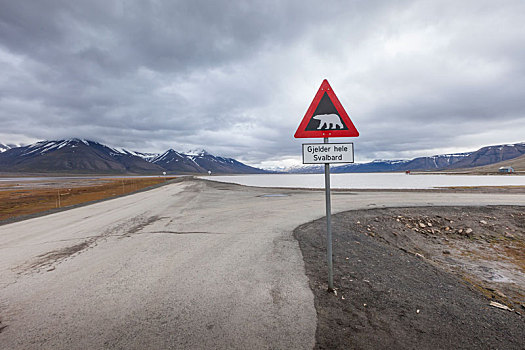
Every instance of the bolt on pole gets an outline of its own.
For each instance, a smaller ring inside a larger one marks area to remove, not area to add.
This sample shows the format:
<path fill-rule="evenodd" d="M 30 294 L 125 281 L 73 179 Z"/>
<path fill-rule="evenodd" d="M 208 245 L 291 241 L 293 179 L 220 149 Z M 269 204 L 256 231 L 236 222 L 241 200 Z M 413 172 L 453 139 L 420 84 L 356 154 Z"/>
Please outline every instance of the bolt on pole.
<path fill-rule="evenodd" d="M 333 275 L 332 249 L 332 242 L 331 219 L 331 207 L 330 184 L 330 164 L 325 162 L 325 187 L 326 209 L 327 235 L 327 253 L 328 277 L 328 292 L 334 292 Z M 324 137 L 324 144 L 328 143 L 329 139 Z"/>

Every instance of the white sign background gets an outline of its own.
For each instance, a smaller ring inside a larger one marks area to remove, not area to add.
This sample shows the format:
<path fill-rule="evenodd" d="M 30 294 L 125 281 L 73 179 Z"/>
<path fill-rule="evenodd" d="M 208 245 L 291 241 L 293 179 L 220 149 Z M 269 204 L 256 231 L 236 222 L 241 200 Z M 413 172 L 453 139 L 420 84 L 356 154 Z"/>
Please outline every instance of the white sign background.
<path fill-rule="evenodd" d="M 338 163 L 354 163 L 354 154 L 353 143 L 317 143 L 315 144 L 303 144 L 303 164 L 315 164 Z"/>

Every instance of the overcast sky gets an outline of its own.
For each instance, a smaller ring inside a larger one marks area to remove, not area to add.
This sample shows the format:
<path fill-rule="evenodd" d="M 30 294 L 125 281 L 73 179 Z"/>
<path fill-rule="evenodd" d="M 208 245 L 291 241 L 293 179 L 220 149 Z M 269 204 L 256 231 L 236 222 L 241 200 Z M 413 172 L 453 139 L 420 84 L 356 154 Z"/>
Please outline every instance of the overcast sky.
<path fill-rule="evenodd" d="M 378 159 L 396 159 L 476 149 L 486 145 L 525 142 L 525 0 L 379 1 L 284 1 L 187 0 L 129 1 L 92 0 L 84 1 L 0 0 L 0 143 L 28 143 L 43 139 L 84 138 L 139 151 L 161 152 L 169 148 L 180 150 L 203 147 L 212 153 L 232 157 L 257 166 L 301 164 L 301 143 L 323 139 L 294 139 L 293 135 L 323 79 L 328 80 L 360 133 L 358 139 L 338 138 L 337 142 L 354 141 L 356 162 Z"/>

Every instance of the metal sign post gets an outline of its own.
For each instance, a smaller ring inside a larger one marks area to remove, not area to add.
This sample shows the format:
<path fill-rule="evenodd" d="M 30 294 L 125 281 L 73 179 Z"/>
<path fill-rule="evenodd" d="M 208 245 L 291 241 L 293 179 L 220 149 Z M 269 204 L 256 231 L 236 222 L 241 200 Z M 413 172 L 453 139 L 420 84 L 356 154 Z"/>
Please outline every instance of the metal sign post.
<path fill-rule="evenodd" d="M 330 163 L 325 163 L 325 187 L 326 209 L 327 235 L 327 252 L 328 276 L 328 291 L 332 293 L 334 289 L 333 280 L 333 273 L 332 250 L 332 242 L 331 219 L 331 204 L 330 181 Z M 328 143 L 328 138 L 324 138 L 324 144 Z"/>
<path fill-rule="evenodd" d="M 326 79 L 324 79 L 321 85 L 294 135 L 295 138 L 324 138 L 324 144 L 303 144 L 303 164 L 325 164 L 325 185 L 326 207 L 327 235 L 327 263 L 329 272 L 328 281 L 328 292 L 334 292 L 332 249 L 331 210 L 330 175 L 330 163 L 354 163 L 353 143 L 337 143 L 329 144 L 329 137 L 358 137 L 359 133 L 353 124 L 345 110 Z"/>

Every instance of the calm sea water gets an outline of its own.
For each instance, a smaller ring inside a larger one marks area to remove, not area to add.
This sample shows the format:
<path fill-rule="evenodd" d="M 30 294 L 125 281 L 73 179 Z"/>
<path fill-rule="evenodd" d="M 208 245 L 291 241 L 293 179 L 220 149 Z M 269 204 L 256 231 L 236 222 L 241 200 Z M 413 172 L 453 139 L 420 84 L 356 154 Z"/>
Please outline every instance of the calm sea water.
<path fill-rule="evenodd" d="M 424 175 L 407 175 L 403 173 L 374 173 L 358 174 L 352 173 L 350 174 L 331 174 L 331 187 L 342 189 L 426 189 L 463 186 L 525 186 L 525 176 L 511 175 L 494 175 L 490 176 L 470 175 L 436 175 L 432 174 Z M 324 188 L 324 174 L 261 174 L 259 175 L 208 176 L 204 176 L 201 178 L 217 181 L 260 187 L 318 188 Z"/>

